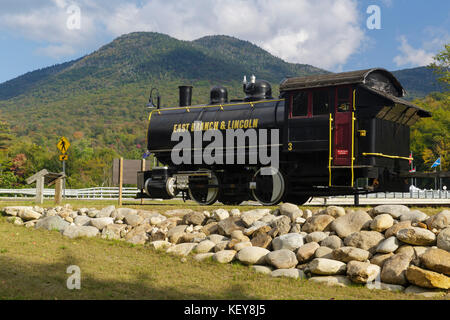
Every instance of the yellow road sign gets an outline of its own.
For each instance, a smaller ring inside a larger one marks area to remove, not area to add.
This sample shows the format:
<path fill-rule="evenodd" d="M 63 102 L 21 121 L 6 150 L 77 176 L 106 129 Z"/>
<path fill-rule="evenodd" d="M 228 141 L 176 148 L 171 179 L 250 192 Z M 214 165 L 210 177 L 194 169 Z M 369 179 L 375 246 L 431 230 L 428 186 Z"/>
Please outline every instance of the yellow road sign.
<path fill-rule="evenodd" d="M 63 154 L 59 156 L 59 159 L 60 161 L 64 161 L 68 160 L 68 155 L 67 154 Z"/>
<path fill-rule="evenodd" d="M 61 151 L 61 153 L 65 154 L 67 151 L 70 145 L 69 141 L 64 137 L 61 137 L 57 144 L 57 148 Z"/>

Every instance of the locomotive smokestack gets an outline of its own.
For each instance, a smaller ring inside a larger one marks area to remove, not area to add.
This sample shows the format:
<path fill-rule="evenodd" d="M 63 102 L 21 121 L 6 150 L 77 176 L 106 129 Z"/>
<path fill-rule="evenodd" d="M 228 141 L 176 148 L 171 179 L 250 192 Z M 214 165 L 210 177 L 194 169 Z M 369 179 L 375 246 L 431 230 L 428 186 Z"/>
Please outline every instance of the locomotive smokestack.
<path fill-rule="evenodd" d="M 179 105 L 180 107 L 189 106 L 191 105 L 192 91 L 193 86 L 179 86 Z"/>

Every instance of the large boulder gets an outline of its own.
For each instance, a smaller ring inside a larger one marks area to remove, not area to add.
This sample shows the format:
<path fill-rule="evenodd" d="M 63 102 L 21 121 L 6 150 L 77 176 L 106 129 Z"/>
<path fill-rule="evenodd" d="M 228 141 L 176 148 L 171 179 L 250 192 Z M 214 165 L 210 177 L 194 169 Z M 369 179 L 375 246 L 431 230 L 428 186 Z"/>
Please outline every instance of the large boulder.
<path fill-rule="evenodd" d="M 226 241 L 222 241 L 216 244 L 213 249 L 214 252 L 218 252 L 224 250 L 229 247 L 230 241 L 228 240 L 224 240 Z"/>
<path fill-rule="evenodd" d="M 18 216 L 19 212 L 23 210 L 33 210 L 33 207 L 29 206 L 7 206 L 9 207 L 5 207 L 1 210 L 7 215 L 14 216 Z"/>
<path fill-rule="evenodd" d="M 435 229 L 439 230 L 444 229 L 450 227 L 450 210 L 444 210 L 439 213 L 427 219 L 426 222 L 430 230 Z"/>
<path fill-rule="evenodd" d="M 235 244 L 233 248 L 235 249 L 233 250 L 239 251 L 244 248 L 247 247 L 251 247 L 252 245 L 253 247 L 252 242 L 248 241 L 246 242 L 242 242 Z"/>
<path fill-rule="evenodd" d="M 227 240 L 229 240 L 230 239 L 225 236 L 217 234 L 212 234 L 208 236 L 207 235 L 207 239 L 215 243 L 215 244 L 219 244 L 217 243 Z"/>
<path fill-rule="evenodd" d="M 272 274 L 270 273 L 274 270 L 273 269 L 271 266 L 253 265 L 251 266 L 251 267 L 255 272 L 265 274 Z"/>
<path fill-rule="evenodd" d="M 238 230 L 244 230 L 245 228 L 244 224 L 243 223 L 240 218 L 241 217 L 229 217 L 218 222 L 218 232 L 223 235 L 230 236 L 233 231 Z"/>
<path fill-rule="evenodd" d="M 347 246 L 357 247 L 358 248 L 369 251 L 373 255 L 376 251 L 376 249 L 380 243 L 382 241 L 386 238 L 381 233 L 374 231 L 360 231 L 351 234 L 344 239 L 344 244 Z"/>
<path fill-rule="evenodd" d="M 180 256 L 186 256 L 197 247 L 197 243 L 181 243 L 183 244 L 178 244 L 168 248 L 166 251 L 168 253 Z"/>
<path fill-rule="evenodd" d="M 212 259 L 215 253 L 211 252 L 207 252 L 209 253 L 200 253 L 193 256 L 194 260 L 198 261 L 202 261 Z"/>
<path fill-rule="evenodd" d="M 83 226 L 69 225 L 63 230 L 62 234 L 70 238 L 85 237 L 92 237 L 96 236 L 99 232 L 100 231 L 96 228 L 92 226 Z"/>
<path fill-rule="evenodd" d="M 421 264 L 428 269 L 433 271 L 445 274 L 450 277 L 450 252 L 437 248 L 430 248 L 421 255 L 419 257 Z"/>
<path fill-rule="evenodd" d="M 289 217 L 285 216 L 279 216 L 272 220 L 270 224 L 272 228 L 270 235 L 274 236 L 274 237 L 282 235 L 289 233 L 289 232 L 291 228 L 291 221 Z"/>
<path fill-rule="evenodd" d="M 439 248 L 447 251 L 450 252 L 450 227 L 449 227 L 442 230 L 437 237 L 437 247 Z"/>
<path fill-rule="evenodd" d="M 402 214 L 408 212 L 409 208 L 407 206 L 401 205 L 379 205 L 372 209 L 371 214 L 374 216 L 381 214 L 387 214 L 391 215 L 394 219 L 398 219 Z"/>
<path fill-rule="evenodd" d="M 75 225 L 82 226 L 86 226 L 90 225 L 91 218 L 87 216 L 77 216 L 74 220 Z"/>
<path fill-rule="evenodd" d="M 370 260 L 370 263 L 375 264 L 381 267 L 383 267 L 384 263 L 395 254 L 393 253 L 389 253 L 385 254 L 377 254 L 373 256 Z"/>
<path fill-rule="evenodd" d="M 183 217 L 183 224 L 188 225 L 202 225 L 206 218 L 205 214 L 202 212 L 193 212 L 188 214 Z"/>
<path fill-rule="evenodd" d="M 396 233 L 396 237 L 401 241 L 408 244 L 422 246 L 428 246 L 432 245 L 436 243 L 436 235 L 432 232 L 426 229 L 415 227 L 409 227 L 411 228 L 401 229 Z"/>
<path fill-rule="evenodd" d="M 270 236 L 266 233 L 262 232 L 258 232 L 251 240 L 251 245 L 256 247 L 267 248 L 271 245 L 272 241 L 272 237 Z"/>
<path fill-rule="evenodd" d="M 216 245 L 216 243 L 212 241 L 207 239 L 202 241 L 196 246 L 195 251 L 198 253 L 204 253 L 211 252 Z"/>
<path fill-rule="evenodd" d="M 392 236 L 384 240 L 377 246 L 376 251 L 378 253 L 389 253 L 394 252 L 398 249 L 400 244 L 398 240 L 395 236 Z"/>
<path fill-rule="evenodd" d="M 425 270 L 415 266 L 410 266 L 406 272 L 406 277 L 409 282 L 420 287 L 429 288 L 450 289 L 450 277 L 431 271 Z"/>
<path fill-rule="evenodd" d="M 305 238 L 305 242 L 316 242 L 318 243 L 328 237 L 328 233 L 317 231 L 315 232 L 314 232 L 307 234 Z"/>
<path fill-rule="evenodd" d="M 24 221 L 27 221 L 39 219 L 42 215 L 38 212 L 32 209 L 26 208 L 26 207 L 20 210 L 19 210 L 17 215 Z"/>
<path fill-rule="evenodd" d="M 244 235 L 248 236 L 252 236 L 255 233 L 261 229 L 262 229 L 263 232 L 268 232 L 272 229 L 271 228 L 268 224 L 268 223 L 260 221 L 257 221 L 253 223 L 252 226 L 243 230 Z"/>
<path fill-rule="evenodd" d="M 216 234 L 214 233 L 218 232 L 218 222 L 215 221 L 213 222 L 208 223 L 202 227 L 202 232 L 206 234 L 207 235 Z"/>
<path fill-rule="evenodd" d="M 338 276 L 318 276 L 312 277 L 308 279 L 310 281 L 318 284 L 322 284 L 328 286 L 332 286 L 347 287 L 351 285 L 351 282 L 349 278 L 345 276 L 340 275 L 342 276 L 336 275 Z"/>
<path fill-rule="evenodd" d="M 407 284 L 406 273 L 412 259 L 410 255 L 403 253 L 399 253 L 394 255 L 385 261 L 382 268 L 381 275 L 381 281 L 386 283 L 393 284 L 403 285 Z"/>
<path fill-rule="evenodd" d="M 185 225 L 179 225 L 170 229 L 167 234 L 168 238 L 171 243 L 177 244 L 182 238 L 184 234 L 186 229 L 189 226 Z"/>
<path fill-rule="evenodd" d="M 314 260 L 310 262 L 308 266 L 310 271 L 314 274 L 323 275 L 330 275 L 345 274 L 346 270 L 346 264 L 342 262 L 334 260 L 322 258 L 315 258 Z"/>
<path fill-rule="evenodd" d="M 301 263 L 307 262 L 313 258 L 316 251 L 320 246 L 318 243 L 314 242 L 310 242 L 306 244 L 301 246 L 297 249 L 296 257 L 297 255 L 297 260 Z"/>
<path fill-rule="evenodd" d="M 113 239 L 117 240 L 121 239 L 122 236 L 126 227 L 126 225 L 122 224 L 107 224 L 102 230 L 102 235 L 101 237 L 105 239 Z M 101 219 L 105 219 L 103 218 L 98 218 Z"/>
<path fill-rule="evenodd" d="M 236 251 L 234 250 L 221 250 L 223 251 L 216 252 L 212 257 L 213 261 L 215 261 L 222 264 L 229 263 L 233 261 L 236 255 Z"/>
<path fill-rule="evenodd" d="M 102 208 L 98 213 L 97 212 L 96 218 L 99 218 L 110 217 L 111 215 L 115 210 L 115 206 L 113 205 Z"/>
<path fill-rule="evenodd" d="M 334 249 L 332 253 L 333 259 L 346 263 L 351 261 L 353 260 L 360 261 L 364 261 L 368 260 L 370 255 L 369 251 L 358 248 L 352 247 L 341 247 L 337 249 Z"/>
<path fill-rule="evenodd" d="M 133 227 L 137 226 L 138 225 L 144 221 L 144 218 L 141 216 L 137 214 L 128 214 L 124 219 L 125 223 Z"/>
<path fill-rule="evenodd" d="M 180 242 L 196 242 L 198 243 L 202 241 L 206 238 L 206 235 L 202 232 L 194 232 L 190 233 L 184 233 L 181 238 Z"/>
<path fill-rule="evenodd" d="M 284 249 L 280 249 L 282 250 L 276 250 L 271 252 L 266 255 L 266 262 L 271 265 L 278 269 L 287 269 L 294 268 L 297 264 L 298 262 L 295 253 L 290 250 Z"/>
<path fill-rule="evenodd" d="M 36 222 L 35 227 L 37 229 L 44 228 L 42 229 L 53 230 L 62 231 L 70 225 L 70 224 L 59 216 L 51 216 L 39 220 Z"/>
<path fill-rule="evenodd" d="M 304 238 L 301 234 L 295 233 L 287 233 L 289 234 L 282 235 L 273 239 L 272 242 L 272 246 L 274 250 L 288 249 L 289 250 L 293 251 L 300 247 L 304 244 Z"/>
<path fill-rule="evenodd" d="M 321 210 L 321 214 L 326 214 L 331 216 L 337 219 L 338 218 L 347 214 L 344 208 L 343 207 L 335 206 L 328 206 L 327 208 L 322 211 Z"/>
<path fill-rule="evenodd" d="M 347 275 L 353 282 L 358 283 L 366 283 L 374 281 L 380 272 L 380 266 L 376 265 L 365 262 L 355 261 L 350 261 L 347 265 Z"/>
<path fill-rule="evenodd" d="M 150 242 L 149 243 L 149 247 L 155 250 L 165 250 L 173 245 L 169 242 L 164 240 L 158 240 Z"/>
<path fill-rule="evenodd" d="M 247 247 L 242 249 L 237 253 L 236 258 L 238 260 L 244 264 L 250 265 L 255 264 L 263 264 L 266 262 L 265 258 L 268 253 L 270 253 L 270 251 L 266 249 L 258 247 Z"/>
<path fill-rule="evenodd" d="M 405 287 L 404 293 L 408 294 L 412 294 L 420 296 L 427 298 L 432 298 L 441 297 L 446 294 L 445 293 L 445 292 L 439 289 L 437 289 L 423 288 L 415 285 L 411 285 L 406 288 Z"/>
<path fill-rule="evenodd" d="M 184 217 L 184 216 L 193 212 L 195 211 L 191 209 L 183 209 L 179 208 L 181 209 L 173 209 L 165 211 L 164 215 L 168 217 Z"/>
<path fill-rule="evenodd" d="M 373 283 L 368 283 L 364 286 L 370 290 L 384 290 L 396 292 L 401 292 L 405 290 L 405 287 L 404 287 L 400 285 L 389 284 L 381 282 L 377 282 Z"/>
<path fill-rule="evenodd" d="M 322 247 L 317 248 L 314 254 L 315 259 L 316 258 L 320 258 L 333 259 L 332 253 L 333 251 L 334 250 L 328 247 L 324 247 L 320 246 Z"/>
<path fill-rule="evenodd" d="M 123 220 L 127 215 L 132 214 L 136 214 L 139 212 L 135 209 L 129 208 L 117 208 L 111 213 L 110 217 L 114 218 L 116 220 Z"/>
<path fill-rule="evenodd" d="M 240 217 L 246 228 L 247 227 L 248 228 L 253 225 L 253 223 L 259 220 L 264 216 L 270 213 L 270 209 L 255 209 L 253 210 L 252 210 L 241 213 Z"/>
<path fill-rule="evenodd" d="M 320 243 L 321 246 L 328 247 L 332 249 L 336 249 L 341 247 L 343 246 L 343 242 L 342 239 L 335 235 L 331 235 L 322 240 Z"/>
<path fill-rule="evenodd" d="M 306 220 L 306 221 L 302 227 L 302 231 L 307 233 L 311 233 L 317 231 L 329 231 L 331 226 L 332 222 L 335 221 L 335 218 L 329 215 L 319 214 L 320 215 L 315 215 L 307 219 Z"/>
<path fill-rule="evenodd" d="M 396 235 L 396 234 L 399 230 L 411 227 L 411 221 L 409 220 L 405 220 L 407 221 L 402 221 L 398 223 L 395 224 L 384 232 L 385 237 L 388 238 Z"/>
<path fill-rule="evenodd" d="M 299 218 L 303 216 L 303 213 L 301 209 L 299 209 L 297 205 L 290 203 L 284 203 L 279 206 L 279 210 L 280 214 L 289 217 L 291 220 L 291 222 L 295 222 L 297 218 Z"/>
<path fill-rule="evenodd" d="M 400 217 L 400 221 L 404 221 L 409 220 L 413 222 L 422 222 L 428 219 L 429 217 L 428 215 L 418 210 L 411 210 L 411 211 L 403 213 Z"/>
<path fill-rule="evenodd" d="M 161 226 L 167 219 L 168 218 L 158 213 L 154 214 L 152 214 L 149 218 L 150 225 L 151 224 L 155 226 Z"/>
<path fill-rule="evenodd" d="M 114 219 L 110 217 L 102 217 L 100 218 L 91 218 L 90 222 L 92 226 L 93 226 L 102 231 L 107 225 L 112 224 L 114 223 Z"/>
<path fill-rule="evenodd" d="M 336 219 L 331 225 L 331 229 L 336 232 L 339 237 L 344 238 L 355 232 L 357 232 L 364 228 L 368 226 L 372 220 L 370 216 L 365 211 L 359 210 L 358 211 L 349 213 Z"/>
<path fill-rule="evenodd" d="M 148 239 L 148 237 L 146 233 L 138 233 L 131 236 L 131 234 L 127 234 L 126 238 L 125 236 L 127 242 L 137 245 L 141 245 L 145 244 Z"/>
<path fill-rule="evenodd" d="M 226 219 L 230 217 L 229 212 L 227 210 L 223 209 L 219 208 L 221 209 L 218 209 L 214 210 L 212 214 L 212 218 L 216 220 L 217 221 L 221 221 Z"/>
<path fill-rule="evenodd" d="M 370 228 L 375 231 L 382 232 L 389 228 L 393 226 L 394 222 L 394 220 L 391 215 L 387 214 L 382 214 L 378 215 L 371 221 Z"/>
<path fill-rule="evenodd" d="M 270 275 L 273 277 L 286 277 L 290 278 L 299 279 L 297 278 L 304 279 L 305 277 L 305 275 L 303 271 L 295 268 L 290 268 L 292 269 L 277 269 L 271 272 Z"/>

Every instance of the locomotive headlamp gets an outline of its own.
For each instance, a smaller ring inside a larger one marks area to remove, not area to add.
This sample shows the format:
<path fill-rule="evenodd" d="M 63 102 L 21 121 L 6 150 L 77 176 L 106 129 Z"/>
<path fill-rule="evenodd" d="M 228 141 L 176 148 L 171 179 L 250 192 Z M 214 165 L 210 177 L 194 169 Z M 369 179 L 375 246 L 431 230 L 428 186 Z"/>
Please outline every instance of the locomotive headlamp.
<path fill-rule="evenodd" d="M 149 101 L 146 106 L 149 108 L 154 109 L 154 108 L 159 109 L 160 107 L 160 97 L 158 89 L 154 88 L 152 88 L 149 95 Z M 155 104 L 153 102 L 153 91 L 156 90 L 157 98 L 157 104 L 155 107 Z"/>

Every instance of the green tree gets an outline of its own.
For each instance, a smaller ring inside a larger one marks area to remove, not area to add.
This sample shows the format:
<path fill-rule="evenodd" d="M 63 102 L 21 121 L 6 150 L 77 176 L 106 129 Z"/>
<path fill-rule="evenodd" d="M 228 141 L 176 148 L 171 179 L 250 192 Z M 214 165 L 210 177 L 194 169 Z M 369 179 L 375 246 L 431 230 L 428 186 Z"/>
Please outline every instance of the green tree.
<path fill-rule="evenodd" d="M 442 78 L 439 78 L 439 80 L 447 85 L 450 85 L 450 44 L 446 44 L 444 50 L 443 50 L 434 57 L 434 62 L 430 64 L 430 68 L 434 69 L 435 73 L 440 74 Z"/>

